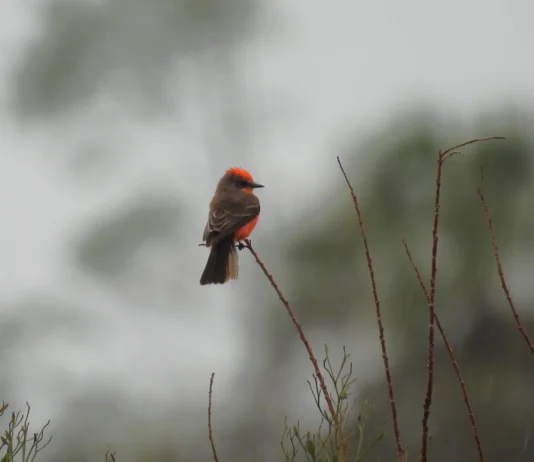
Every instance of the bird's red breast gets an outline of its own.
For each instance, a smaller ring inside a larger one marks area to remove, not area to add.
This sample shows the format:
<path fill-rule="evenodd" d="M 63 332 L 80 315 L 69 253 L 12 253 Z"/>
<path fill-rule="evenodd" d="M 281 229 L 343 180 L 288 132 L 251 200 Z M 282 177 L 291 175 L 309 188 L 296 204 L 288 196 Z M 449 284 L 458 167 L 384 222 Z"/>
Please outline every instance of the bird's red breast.
<path fill-rule="evenodd" d="M 247 239 L 252 232 L 256 225 L 259 217 L 259 215 L 253 219 L 245 225 L 238 230 L 235 234 L 235 240 L 242 240 Z"/>

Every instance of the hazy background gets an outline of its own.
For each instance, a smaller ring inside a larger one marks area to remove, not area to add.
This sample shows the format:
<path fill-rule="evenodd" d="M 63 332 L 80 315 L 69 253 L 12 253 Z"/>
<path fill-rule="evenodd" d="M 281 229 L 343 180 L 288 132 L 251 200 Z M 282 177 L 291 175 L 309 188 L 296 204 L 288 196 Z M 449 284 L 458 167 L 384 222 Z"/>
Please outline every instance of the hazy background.
<path fill-rule="evenodd" d="M 377 273 L 399 404 L 402 437 L 413 455 L 418 451 L 426 358 L 426 307 L 399 240 L 406 237 L 423 272 L 428 274 L 435 159 L 437 150 L 473 137 L 504 135 L 508 141 L 475 147 L 446 165 L 444 181 L 437 309 L 455 347 L 471 393 L 488 462 L 533 460 L 534 361 L 516 330 L 495 274 L 489 240 L 475 192 L 482 158 L 486 174 L 486 188 L 511 289 L 528 328 L 534 334 L 533 196 L 534 6 L 530 0 L 373 1 L 151 0 L 3 0 L 1 5 L 0 216 L 0 397 L 17 409 L 29 400 L 36 426 L 51 418 L 53 440 L 42 460 L 101 461 L 109 443 L 120 461 L 179 461 L 210 460 L 206 423 L 207 394 L 210 372 L 215 372 L 213 424 L 221 461 L 283 460 L 279 445 L 286 417 L 313 429 L 319 421 L 306 382 L 313 370 L 280 301 L 248 253 L 241 254 L 240 281 L 220 287 L 201 287 L 198 283 L 208 252 L 198 247 L 215 183 L 229 165 L 243 166 L 261 183 L 262 215 L 252 241 L 293 305 L 319 358 L 328 342 L 333 360 L 339 361 L 343 344 L 352 356 L 357 381 L 354 398 L 374 403 L 372 427 L 389 418 L 372 298 L 354 212 L 335 158 L 340 154 L 362 202 Z M 431 421 L 433 461 L 472 461 L 475 454 L 468 419 L 451 366 L 438 339 L 435 405 Z M 367 460 L 393 460 L 390 437 Z"/>

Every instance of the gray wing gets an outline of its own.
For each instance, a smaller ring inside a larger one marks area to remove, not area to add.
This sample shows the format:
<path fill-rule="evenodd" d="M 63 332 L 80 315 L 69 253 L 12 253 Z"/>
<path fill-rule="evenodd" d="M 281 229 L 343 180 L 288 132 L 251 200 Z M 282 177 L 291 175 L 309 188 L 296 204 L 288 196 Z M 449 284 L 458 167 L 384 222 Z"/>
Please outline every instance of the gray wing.
<path fill-rule="evenodd" d="M 239 195 L 236 201 L 228 200 L 219 201 L 216 205 L 211 204 L 210 211 L 203 235 L 203 241 L 205 241 L 207 246 L 217 242 L 233 234 L 239 229 L 255 218 L 260 212 L 260 206 L 259 199 L 254 195 L 244 193 L 243 197 Z"/>

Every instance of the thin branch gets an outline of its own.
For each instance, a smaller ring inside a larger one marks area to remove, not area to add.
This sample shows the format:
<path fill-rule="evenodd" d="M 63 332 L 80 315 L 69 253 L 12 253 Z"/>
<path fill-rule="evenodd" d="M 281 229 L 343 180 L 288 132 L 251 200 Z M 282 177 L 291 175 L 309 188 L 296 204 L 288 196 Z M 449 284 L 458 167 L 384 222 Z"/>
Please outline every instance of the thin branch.
<path fill-rule="evenodd" d="M 473 410 L 469 397 L 466 386 L 457 361 L 455 355 L 454 351 L 450 343 L 440 322 L 438 315 L 435 312 L 435 321 L 448 353 L 462 391 L 464 402 L 468 411 L 469 418 L 470 420 L 477 449 L 479 461 L 482 462 L 484 461 L 483 451 Z M 428 303 L 430 303 L 430 296 L 425 286 L 418 268 L 405 240 L 402 240 L 407 255 Z"/>
<path fill-rule="evenodd" d="M 497 268 L 497 270 L 501 285 L 513 315 L 517 327 L 522 336 L 534 355 L 534 345 L 529 335 L 523 325 L 512 298 L 504 275 L 501 262 L 495 233 L 491 216 L 481 187 L 477 187 L 477 192 L 483 208 L 491 238 L 492 245 Z"/>
<path fill-rule="evenodd" d="M 402 446 L 398 422 L 396 405 L 392 380 L 391 376 L 383 326 L 380 303 L 377 290 L 372 261 L 365 231 L 362 214 L 358 202 L 357 197 L 338 156 L 337 160 L 342 173 L 348 186 L 358 218 L 361 236 L 363 240 L 366 258 L 370 276 L 376 312 L 382 354 L 390 403 L 393 425 L 393 430 L 395 441 L 398 461 L 402 461 L 404 456 L 404 450 Z"/>
<path fill-rule="evenodd" d="M 116 462 L 116 453 L 110 451 L 112 450 L 108 447 L 108 449 L 105 454 L 105 462 Z"/>
<path fill-rule="evenodd" d="M 282 303 L 286 309 L 298 333 L 300 338 L 306 349 L 318 380 L 333 422 L 338 432 L 342 448 L 344 459 L 346 462 L 348 450 L 347 444 L 342 435 L 342 430 L 339 419 L 330 395 L 327 388 L 324 378 L 312 349 L 305 335 L 301 325 L 294 315 L 289 303 L 274 280 L 273 276 L 268 272 L 265 266 L 252 246 L 250 240 L 245 240 L 245 245 L 239 244 L 240 248 L 246 247 L 251 253 L 274 289 Z"/>
<path fill-rule="evenodd" d="M 216 450 L 213 438 L 212 429 L 211 415 L 212 399 L 212 395 L 213 385 L 215 373 L 211 373 L 209 388 L 208 411 L 208 435 L 213 454 L 214 461 L 219 462 L 218 456 Z"/>
<path fill-rule="evenodd" d="M 421 462 L 427 462 L 428 440 L 428 423 L 430 415 L 430 410 L 432 401 L 433 387 L 434 357 L 434 350 L 435 298 L 436 286 L 437 264 L 437 254 L 439 235 L 438 236 L 439 213 L 441 185 L 441 179 L 443 160 L 453 155 L 454 148 L 443 153 L 439 150 L 436 165 L 436 176 L 435 199 L 433 213 L 432 242 L 431 263 L 430 290 L 430 294 L 428 300 L 428 342 L 427 365 L 427 383 L 423 407 L 421 452 L 420 457 Z"/>
<path fill-rule="evenodd" d="M 445 161 L 455 155 L 462 154 L 457 149 L 479 142 L 493 140 L 503 140 L 505 137 L 488 137 L 470 140 L 447 149 L 448 150 L 438 152 L 436 166 L 436 176 L 435 199 L 433 213 L 432 242 L 431 270 L 430 281 L 430 291 L 428 303 L 429 316 L 428 323 L 428 352 L 427 375 L 427 384 L 423 408 L 422 427 L 422 437 L 420 458 L 421 462 L 427 462 L 428 442 L 428 423 L 430 415 L 430 410 L 432 402 L 433 386 L 434 358 L 434 335 L 435 313 L 435 300 L 437 268 L 437 254 L 439 235 L 438 236 L 439 215 L 441 184 L 442 168 Z"/>
<path fill-rule="evenodd" d="M 507 138 L 500 136 L 490 136 L 492 137 L 479 138 L 470 140 L 457 145 L 447 149 L 441 155 L 441 161 L 444 162 L 448 158 L 452 156 L 458 154 L 462 153 L 456 150 L 466 146 L 480 142 L 498 140 L 504 140 Z"/>

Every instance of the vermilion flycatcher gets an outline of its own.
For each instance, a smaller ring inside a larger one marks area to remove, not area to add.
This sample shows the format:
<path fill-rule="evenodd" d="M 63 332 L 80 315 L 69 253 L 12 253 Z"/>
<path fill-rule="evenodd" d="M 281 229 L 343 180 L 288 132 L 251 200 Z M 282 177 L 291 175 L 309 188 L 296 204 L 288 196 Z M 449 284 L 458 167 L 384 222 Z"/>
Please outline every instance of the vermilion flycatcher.
<path fill-rule="evenodd" d="M 200 285 L 213 284 L 222 284 L 231 279 L 238 279 L 238 256 L 235 242 L 247 239 L 256 225 L 260 211 L 259 199 L 253 193 L 254 188 L 264 187 L 254 182 L 251 174 L 240 168 L 229 168 L 219 182 L 214 195 L 210 203 L 208 219 L 203 235 L 203 240 L 206 246 L 212 248 L 205 268 L 200 280 Z"/>

